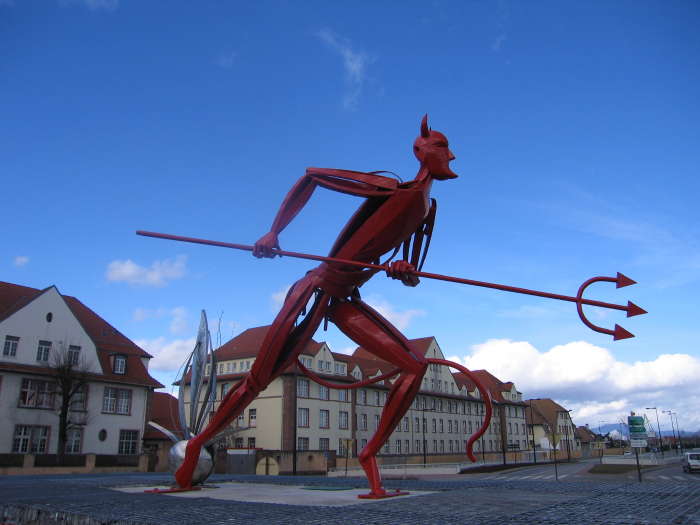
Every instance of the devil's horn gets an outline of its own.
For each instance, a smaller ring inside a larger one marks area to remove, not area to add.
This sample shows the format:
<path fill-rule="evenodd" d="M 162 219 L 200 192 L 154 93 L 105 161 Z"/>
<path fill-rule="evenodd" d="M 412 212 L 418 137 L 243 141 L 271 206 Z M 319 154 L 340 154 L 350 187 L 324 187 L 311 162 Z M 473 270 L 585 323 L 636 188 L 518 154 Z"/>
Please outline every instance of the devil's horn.
<path fill-rule="evenodd" d="M 430 131 L 428 125 L 428 116 L 429 115 L 425 114 L 422 120 L 421 125 L 421 135 L 424 139 L 425 138 L 429 137 L 430 133 Z"/>

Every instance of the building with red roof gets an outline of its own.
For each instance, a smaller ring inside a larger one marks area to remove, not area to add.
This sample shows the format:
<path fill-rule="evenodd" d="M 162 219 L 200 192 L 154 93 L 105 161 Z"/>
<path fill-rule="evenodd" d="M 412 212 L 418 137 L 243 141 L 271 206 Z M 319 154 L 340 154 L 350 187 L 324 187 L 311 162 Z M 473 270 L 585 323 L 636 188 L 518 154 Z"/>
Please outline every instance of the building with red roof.
<path fill-rule="evenodd" d="M 299 366 L 293 364 L 249 405 L 233 425 L 229 445 L 234 448 L 260 448 L 272 450 L 334 450 L 340 457 L 345 455 L 349 443 L 352 456 L 364 447 L 376 429 L 394 377 L 353 390 L 329 388 L 318 384 L 304 374 Z M 395 429 L 382 451 L 383 455 L 452 455 L 451 461 L 464 456 L 467 440 L 483 424 L 484 404 L 473 382 L 461 373 L 451 373 L 447 367 L 431 364 L 424 377 L 421 389 L 410 409 Z M 513 382 L 501 382 L 486 370 L 476 372 L 494 400 L 494 418 L 485 435 L 476 443 L 475 451 L 488 460 L 500 460 L 504 452 L 527 449 L 528 444 L 525 421 L 525 406 Z M 389 374 L 396 368 L 391 364 L 381 360 L 360 346 L 350 355 L 333 352 L 326 343 L 311 340 L 299 357 L 299 363 L 323 379 L 340 386 Z M 269 326 L 261 326 L 246 330 L 215 350 L 217 365 L 217 407 L 223 396 L 241 380 L 250 369 L 259 352 Z M 442 350 L 434 336 L 409 340 L 413 349 L 426 357 L 444 359 Z M 187 395 L 189 377 L 185 377 L 185 400 Z"/>
<path fill-rule="evenodd" d="M 41 289 L 0 282 L 0 409 L 0 419 L 5 422 L 0 432 L 0 453 L 57 453 L 58 441 L 59 406 L 63 396 L 59 387 L 57 365 L 69 363 L 73 373 L 85 383 L 71 399 L 66 453 L 85 453 L 135 455 L 141 453 L 141 441 L 144 434 L 148 400 L 153 390 L 163 386 L 148 373 L 148 364 L 151 356 L 78 299 L 61 294 L 55 285 Z"/>

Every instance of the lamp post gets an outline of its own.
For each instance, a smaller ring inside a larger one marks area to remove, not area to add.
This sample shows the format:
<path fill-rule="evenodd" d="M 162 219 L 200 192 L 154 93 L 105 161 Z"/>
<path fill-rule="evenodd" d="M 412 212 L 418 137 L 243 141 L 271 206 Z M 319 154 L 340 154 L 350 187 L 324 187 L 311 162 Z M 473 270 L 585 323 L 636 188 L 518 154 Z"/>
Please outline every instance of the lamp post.
<path fill-rule="evenodd" d="M 647 407 L 646 410 L 651 410 L 651 409 L 655 410 L 656 417 L 657 423 L 658 437 L 657 442 L 661 451 L 662 459 L 664 456 L 663 445 L 661 437 L 661 433 L 659 420 L 657 407 Z"/>
<path fill-rule="evenodd" d="M 602 437 L 600 438 L 604 441 L 601 444 L 600 462 L 602 465 L 602 460 L 604 453 L 605 440 L 604 439 L 601 430 L 601 423 L 606 423 L 606 421 L 601 421 L 600 419 L 598 423 L 599 435 Z"/>
<path fill-rule="evenodd" d="M 427 468 L 427 442 L 425 436 L 425 428 L 427 425 L 427 421 L 425 417 L 425 411 L 435 411 L 435 408 L 426 409 L 425 397 L 423 398 L 422 409 L 422 436 L 423 450 L 424 468 Z"/>
<path fill-rule="evenodd" d="M 671 420 L 672 430 L 673 440 L 675 441 L 676 438 L 675 431 L 674 423 L 672 415 L 673 414 L 671 410 L 667 410 L 669 411 L 663 411 L 661 412 L 669 414 L 670 420 Z M 676 450 L 677 452 L 677 449 L 674 445 L 674 447 Z"/>
<path fill-rule="evenodd" d="M 532 441 L 533 461 L 535 465 L 537 463 L 536 458 L 536 449 L 535 440 L 534 429 L 533 414 L 532 410 L 531 400 L 528 400 L 529 404 L 530 412 L 530 425 L 532 437 Z"/>
<path fill-rule="evenodd" d="M 678 420 L 677 413 L 673 412 L 674 417 L 675 415 L 676 423 L 676 427 L 679 439 L 680 453 L 683 454 L 684 450 L 682 441 L 680 428 Z"/>
<path fill-rule="evenodd" d="M 555 428 L 550 426 L 549 424 L 552 438 L 552 443 L 554 450 L 554 458 L 555 474 L 555 478 L 558 482 L 558 473 L 557 454 L 557 450 L 556 435 Z"/>

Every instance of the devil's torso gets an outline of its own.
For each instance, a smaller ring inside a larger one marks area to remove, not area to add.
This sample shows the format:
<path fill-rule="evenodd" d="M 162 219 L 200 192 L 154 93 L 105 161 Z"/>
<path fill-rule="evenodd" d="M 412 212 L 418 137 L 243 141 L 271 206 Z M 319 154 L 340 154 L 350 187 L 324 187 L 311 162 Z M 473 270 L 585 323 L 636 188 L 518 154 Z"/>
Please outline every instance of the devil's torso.
<path fill-rule="evenodd" d="M 413 182 L 400 185 L 385 196 L 369 196 L 350 219 L 336 240 L 329 254 L 330 257 L 375 263 L 385 254 L 392 252 L 413 235 L 423 223 L 430 209 L 430 181 L 426 182 Z M 334 295 L 346 295 L 351 289 L 361 285 L 378 270 L 359 270 L 355 267 L 344 267 L 337 265 L 322 264 L 314 271 L 329 286 L 319 285 Z"/>

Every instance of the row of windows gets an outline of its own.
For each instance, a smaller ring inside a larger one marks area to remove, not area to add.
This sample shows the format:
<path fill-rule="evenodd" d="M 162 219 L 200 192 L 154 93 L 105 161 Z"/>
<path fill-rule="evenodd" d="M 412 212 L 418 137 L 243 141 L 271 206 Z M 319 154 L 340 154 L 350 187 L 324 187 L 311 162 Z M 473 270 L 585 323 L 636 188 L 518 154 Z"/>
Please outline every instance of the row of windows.
<path fill-rule="evenodd" d="M 310 398 L 310 380 L 299 378 L 297 381 L 297 397 L 304 398 Z M 319 399 L 324 400 L 331 400 L 330 390 L 329 388 L 319 384 Z M 333 390 L 337 393 L 336 395 L 337 401 L 348 402 L 350 397 L 347 390 L 341 389 Z"/>
<path fill-rule="evenodd" d="M 49 364 L 52 346 L 52 341 L 44 340 L 39 340 L 37 347 L 36 358 L 37 362 L 43 365 Z M 10 335 L 6 335 L 3 347 L 3 357 L 16 357 L 19 343 L 20 337 Z M 66 364 L 74 365 L 78 365 L 80 361 L 80 357 L 81 347 L 77 345 L 69 345 L 66 352 Z M 122 375 L 126 373 L 127 357 L 123 355 L 115 355 L 113 358 L 113 373 Z"/>
<path fill-rule="evenodd" d="M 309 427 L 309 408 L 298 408 L 297 413 L 297 427 Z M 319 409 L 319 428 L 330 428 L 330 411 L 325 409 Z M 338 414 L 338 429 L 349 429 L 349 413 L 346 411 L 340 411 Z"/>
<path fill-rule="evenodd" d="M 422 440 L 397 439 L 392 441 L 387 441 L 380 452 L 386 454 L 401 454 L 422 453 L 425 444 L 426 452 L 441 453 L 460 453 L 466 450 L 467 440 L 426 440 Z M 477 452 L 486 451 L 500 451 L 500 440 L 488 440 L 483 443 L 477 442 L 475 448 Z M 350 452 L 349 447 L 351 440 L 340 438 L 338 441 L 337 454 L 342 457 Z M 310 450 L 310 437 L 297 437 L 297 451 Z M 320 437 L 318 441 L 318 450 L 330 450 L 330 438 Z M 360 451 L 367 446 L 367 439 L 362 439 L 358 443 Z M 516 448 L 520 446 L 520 442 L 513 442 L 511 448 Z M 521 444 L 525 449 L 525 440 Z"/>
<path fill-rule="evenodd" d="M 468 415 L 482 415 L 486 412 L 483 403 L 472 403 L 454 400 L 444 400 L 419 396 L 414 401 L 412 407 L 416 409 L 450 413 Z M 386 403 L 388 395 L 386 391 L 359 389 L 357 393 L 357 404 L 368 406 L 382 406 Z M 310 398 L 310 379 L 297 378 L 297 397 L 304 398 Z M 318 399 L 325 400 L 331 400 L 330 388 L 319 385 Z M 348 390 L 334 390 L 337 394 L 337 400 L 346 402 L 350 401 L 351 397 Z M 513 416 L 524 415 L 524 409 L 520 407 L 509 407 L 509 415 Z"/>
<path fill-rule="evenodd" d="M 50 427 L 41 425 L 16 425 L 13 436 L 12 447 L 12 453 L 27 453 L 42 454 L 46 453 L 49 447 Z M 118 454 L 123 455 L 134 455 L 139 453 L 139 430 L 120 430 L 118 445 Z M 69 454 L 77 454 L 81 453 L 83 438 L 83 428 L 72 428 L 67 430 L 67 438 L 65 446 L 65 452 Z"/>
<path fill-rule="evenodd" d="M 19 395 L 18 407 L 25 408 L 55 409 L 58 395 L 55 382 L 33 379 L 23 378 Z M 127 415 L 131 414 L 132 391 L 128 389 L 105 387 L 103 392 L 102 413 Z M 88 389 L 87 385 L 83 385 L 71 398 L 70 411 L 85 411 L 87 407 L 87 399 Z"/>
<path fill-rule="evenodd" d="M 3 348 L 3 357 L 16 357 L 19 343 L 20 337 L 10 335 L 6 335 Z M 53 342 L 45 340 L 39 340 L 37 347 L 36 361 L 42 363 L 48 363 Z M 70 364 L 74 365 L 78 364 L 81 347 L 76 345 L 69 345 L 67 355 L 67 359 Z"/>
<path fill-rule="evenodd" d="M 332 372 L 337 375 L 346 375 L 346 364 L 341 362 L 337 362 L 333 363 L 330 361 L 321 360 L 317 360 L 317 370 L 329 374 Z M 304 356 L 300 356 L 300 361 L 302 365 L 308 369 L 313 369 L 313 359 L 309 357 Z"/>

